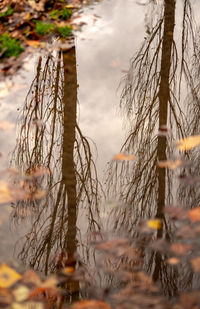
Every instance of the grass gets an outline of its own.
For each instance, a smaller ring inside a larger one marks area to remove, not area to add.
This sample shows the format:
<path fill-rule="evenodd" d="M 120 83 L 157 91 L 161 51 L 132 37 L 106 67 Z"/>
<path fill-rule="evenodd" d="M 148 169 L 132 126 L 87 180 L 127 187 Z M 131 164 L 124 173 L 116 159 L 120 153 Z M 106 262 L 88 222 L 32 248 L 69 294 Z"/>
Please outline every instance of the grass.
<path fill-rule="evenodd" d="M 71 18 L 72 14 L 72 10 L 70 9 L 64 8 L 61 10 L 54 10 L 50 13 L 50 17 L 53 19 L 55 19 L 59 18 L 63 20 L 67 20 Z"/>
<path fill-rule="evenodd" d="M 13 56 L 17 58 L 20 54 L 20 53 L 24 51 L 23 47 L 21 46 L 20 42 L 15 39 L 11 38 L 7 33 L 4 33 L 4 34 L 0 36 L 0 53 L 2 53 L 2 57 L 11 57 Z"/>
<path fill-rule="evenodd" d="M 6 11 L 0 13 L 0 19 L 4 18 L 13 14 L 14 13 L 14 9 L 12 7 L 8 6 Z"/>
<path fill-rule="evenodd" d="M 46 35 L 53 31 L 55 27 L 54 25 L 50 23 L 46 23 L 41 21 L 35 21 L 36 25 L 36 26 L 35 30 L 38 35 Z"/>
<path fill-rule="evenodd" d="M 57 27 L 57 31 L 58 31 L 61 37 L 65 37 L 69 36 L 72 32 L 72 28 L 69 26 L 65 26 L 61 27 Z"/>

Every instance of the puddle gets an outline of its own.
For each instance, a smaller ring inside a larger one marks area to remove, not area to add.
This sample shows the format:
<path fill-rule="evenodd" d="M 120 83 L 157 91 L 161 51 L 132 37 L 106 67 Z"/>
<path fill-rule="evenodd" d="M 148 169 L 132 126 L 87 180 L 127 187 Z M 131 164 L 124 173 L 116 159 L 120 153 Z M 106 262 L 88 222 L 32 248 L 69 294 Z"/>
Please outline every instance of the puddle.
<path fill-rule="evenodd" d="M 1 261 L 16 261 L 24 268 L 32 267 L 36 270 L 48 274 L 59 269 L 60 265 L 54 258 L 66 251 L 71 259 L 77 251 L 80 259 L 90 271 L 96 264 L 88 239 L 95 233 L 110 233 L 130 238 L 131 244 L 140 246 L 141 261 L 132 268 L 142 268 L 159 284 L 165 295 L 172 297 L 181 292 L 199 288 L 199 277 L 191 269 L 190 258 L 198 257 L 199 249 L 193 243 L 195 239 L 185 239 L 184 232 L 178 237 L 175 233 L 175 227 L 183 227 L 180 222 L 171 223 L 165 212 L 165 206 L 172 205 L 190 209 L 199 205 L 199 161 L 198 148 L 185 153 L 178 151 L 176 141 L 186 136 L 199 134 L 199 47 L 198 24 L 200 8 L 198 1 L 177 1 L 169 0 L 164 7 L 163 1 L 143 1 L 105 0 L 101 3 L 85 9 L 83 22 L 87 23 L 80 32 L 75 35 L 75 45 L 70 50 L 38 54 L 28 58 L 23 69 L 19 71 L 16 77 L 0 84 L 0 97 L 1 121 L 7 121 L 7 127 L 0 131 L 2 181 L 8 178 L 11 186 L 5 189 L 7 196 L 12 192 L 9 203 L 3 203 L 2 208 L 0 232 L 1 238 Z M 174 268 L 166 263 L 166 259 L 177 254 L 177 247 L 168 255 L 162 252 L 161 240 L 170 242 L 174 240 L 184 243 L 191 243 L 195 246 L 187 251 L 180 267 Z M 144 221 L 155 217 L 162 222 L 162 226 L 153 221 L 148 224 L 158 229 L 152 233 L 139 236 L 138 225 L 145 232 Z M 112 286 L 107 275 L 101 278 L 97 267 L 95 271 L 102 286 Z M 153 240 L 157 240 L 158 251 L 152 251 L 151 247 L 144 247 Z M 119 153 L 130 156 L 116 161 L 112 158 Z M 3 171 L 11 167 L 16 167 L 5 175 Z M 9 127 L 9 123 L 13 123 L 14 127 Z M 161 168 L 162 164 L 169 168 Z"/>

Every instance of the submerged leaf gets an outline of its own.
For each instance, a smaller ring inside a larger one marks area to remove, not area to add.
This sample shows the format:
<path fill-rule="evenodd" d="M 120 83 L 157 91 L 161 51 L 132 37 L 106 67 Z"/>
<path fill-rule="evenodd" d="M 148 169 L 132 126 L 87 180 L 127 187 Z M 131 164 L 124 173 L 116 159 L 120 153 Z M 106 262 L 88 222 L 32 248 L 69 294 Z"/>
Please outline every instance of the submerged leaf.
<path fill-rule="evenodd" d="M 0 269 L 0 288 L 7 288 L 11 287 L 14 283 L 21 279 L 21 275 L 16 272 L 16 271 L 5 264 L 1 264 Z"/>
<path fill-rule="evenodd" d="M 162 161 L 158 162 L 158 167 L 163 168 L 168 168 L 172 170 L 173 170 L 182 165 L 182 160 L 180 159 L 178 159 L 174 161 L 168 160 L 170 161 Z"/>
<path fill-rule="evenodd" d="M 200 272 L 200 257 L 198 257 L 191 260 L 192 267 L 195 272 Z"/>
<path fill-rule="evenodd" d="M 73 304 L 70 308 L 71 309 L 111 309 L 110 305 L 107 303 L 102 301 L 92 300 L 82 300 L 78 302 Z"/>
<path fill-rule="evenodd" d="M 177 142 L 177 148 L 182 151 L 186 151 L 194 148 L 199 145 L 200 145 L 200 135 L 195 135 L 197 136 L 190 136 L 186 138 L 182 139 L 178 141 Z"/>
<path fill-rule="evenodd" d="M 178 258 L 174 257 L 170 258 L 167 260 L 168 265 L 169 264 L 172 265 L 176 265 L 180 263 L 180 260 Z"/>
<path fill-rule="evenodd" d="M 181 243 L 175 243 L 170 247 L 171 251 L 172 251 L 178 255 L 183 256 L 185 256 L 192 247 L 193 246 Z"/>
<path fill-rule="evenodd" d="M 118 153 L 120 154 L 115 155 L 113 159 L 113 160 L 120 161 L 127 161 L 134 160 L 137 158 L 133 155 L 129 155 L 122 153 Z"/>
<path fill-rule="evenodd" d="M 147 226 L 152 229 L 156 229 L 157 230 L 162 228 L 162 221 L 159 219 L 156 219 L 152 220 L 148 220 L 147 222 Z"/>
<path fill-rule="evenodd" d="M 192 222 L 196 222 L 200 221 L 200 207 L 197 207 L 193 209 L 188 212 L 188 215 L 190 219 Z"/>

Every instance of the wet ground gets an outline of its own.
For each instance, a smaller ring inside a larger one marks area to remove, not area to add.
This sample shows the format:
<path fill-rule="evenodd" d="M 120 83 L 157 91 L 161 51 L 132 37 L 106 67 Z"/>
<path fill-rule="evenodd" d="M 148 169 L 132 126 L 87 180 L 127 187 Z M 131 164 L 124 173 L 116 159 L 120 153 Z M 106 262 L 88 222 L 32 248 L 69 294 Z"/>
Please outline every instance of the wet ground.
<path fill-rule="evenodd" d="M 38 52 L 28 58 L 23 67 L 13 78 L 6 80 L 0 84 L 1 120 L 13 123 L 0 130 L 1 159 L 1 173 L 2 185 L 9 182 L 9 189 L 14 192 L 10 202 L 2 202 L 0 233 L 1 237 L 0 256 L 1 260 L 19 264 L 23 268 L 31 267 L 46 274 L 56 270 L 57 265 L 54 257 L 65 251 L 70 258 L 78 251 L 80 261 L 89 269 L 95 266 L 95 259 L 90 248 L 89 240 L 93 234 L 102 232 L 106 239 L 115 233 L 119 236 L 128 237 L 131 243 L 140 247 L 140 259 L 133 266 L 146 271 L 154 280 L 160 284 L 164 293 L 171 297 L 180 292 L 199 288 L 199 275 L 187 266 L 190 255 L 197 257 L 199 253 L 199 245 L 182 255 L 185 259 L 179 267 L 175 268 L 166 264 L 166 255 L 154 253 L 144 247 L 146 239 L 138 236 L 138 227 L 141 221 L 155 217 L 163 221 L 163 227 L 147 238 L 149 243 L 153 239 L 173 242 L 175 228 L 181 224 L 169 222 L 165 212 L 166 206 L 172 205 L 185 210 L 198 206 L 200 197 L 199 184 L 199 148 L 183 153 L 177 151 L 176 141 L 186 136 L 199 134 L 199 37 L 200 5 L 198 1 L 178 1 L 170 0 L 165 6 L 162 1 L 105 0 L 84 10 L 82 20 L 86 23 L 81 32 L 75 33 L 74 46 L 67 51 L 58 50 Z M 117 286 L 117 283 L 99 275 L 97 282 L 104 286 Z M 117 161 L 112 158 L 119 153 L 136 156 L 136 159 Z M 166 168 L 159 168 L 158 163 L 164 161 L 175 163 L 175 167 L 171 165 Z M 196 242 L 192 236 L 186 240 L 187 245 Z M 182 236 L 176 236 L 177 240 L 186 241 Z"/>

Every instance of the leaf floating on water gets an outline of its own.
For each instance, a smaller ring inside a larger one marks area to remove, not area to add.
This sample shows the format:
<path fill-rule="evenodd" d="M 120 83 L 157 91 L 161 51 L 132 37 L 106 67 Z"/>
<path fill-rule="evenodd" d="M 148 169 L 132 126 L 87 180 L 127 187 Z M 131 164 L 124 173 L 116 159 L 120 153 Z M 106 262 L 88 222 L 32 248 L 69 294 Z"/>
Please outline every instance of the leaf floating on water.
<path fill-rule="evenodd" d="M 180 159 L 178 159 L 174 161 L 168 160 L 170 161 L 162 161 L 158 162 L 158 167 L 163 168 L 168 168 L 172 170 L 173 170 L 182 165 L 182 160 Z"/>
<path fill-rule="evenodd" d="M 171 257 L 173 258 L 169 258 L 167 261 L 168 264 L 172 265 L 176 265 L 180 263 L 180 259 L 179 259 L 175 257 Z"/>
<path fill-rule="evenodd" d="M 162 221 L 159 219 L 155 219 L 151 220 L 148 220 L 146 223 L 148 227 L 152 229 L 156 229 L 157 230 L 162 228 Z"/>
<path fill-rule="evenodd" d="M 192 247 L 193 246 L 181 243 L 175 243 L 170 247 L 171 251 L 172 251 L 178 255 L 183 256 L 185 256 Z"/>
<path fill-rule="evenodd" d="M 197 222 L 200 221 L 200 207 L 197 207 L 193 209 L 188 212 L 189 219 L 193 222 Z"/>
<path fill-rule="evenodd" d="M 110 305 L 107 303 L 102 301 L 92 300 L 82 300 L 78 302 L 73 304 L 70 308 L 71 309 L 111 309 Z"/>
<path fill-rule="evenodd" d="M 200 135 L 195 135 L 197 136 L 190 136 L 186 138 L 182 139 L 178 141 L 177 142 L 177 148 L 182 151 L 185 151 L 190 150 L 198 146 L 199 144 L 200 146 Z"/>
<path fill-rule="evenodd" d="M 127 161 L 134 160 L 137 158 L 133 155 L 127 155 L 123 153 L 118 153 L 120 154 L 115 155 L 113 159 L 113 160 L 120 161 Z"/>
<path fill-rule="evenodd" d="M 6 121 L 0 121 L 0 130 L 9 130 L 14 128 L 15 127 L 14 123 L 13 123 Z"/>
<path fill-rule="evenodd" d="M 191 260 L 192 267 L 195 272 L 200 272 L 200 257 L 198 257 Z"/>
<path fill-rule="evenodd" d="M 11 287 L 14 283 L 21 279 L 21 275 L 16 272 L 16 271 L 5 264 L 1 264 L 0 269 L 0 288 L 7 288 Z"/>

